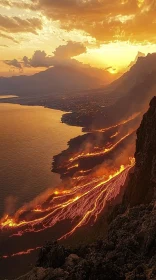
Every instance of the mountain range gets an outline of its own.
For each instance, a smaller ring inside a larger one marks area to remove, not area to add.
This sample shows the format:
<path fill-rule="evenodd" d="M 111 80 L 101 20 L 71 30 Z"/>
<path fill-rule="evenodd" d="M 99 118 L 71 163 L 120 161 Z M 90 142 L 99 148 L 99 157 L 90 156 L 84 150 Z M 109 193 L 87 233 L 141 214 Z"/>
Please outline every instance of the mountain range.
<path fill-rule="evenodd" d="M 19 96 L 28 96 L 30 97 L 37 96 L 35 97 L 48 95 L 55 96 L 59 93 L 64 93 L 65 95 L 69 93 L 83 90 L 87 90 L 87 95 L 92 89 L 95 96 L 100 92 L 105 95 L 105 94 L 109 94 L 109 97 L 120 97 L 126 95 L 137 85 L 141 83 L 153 72 L 156 71 L 156 53 L 150 54 L 146 56 L 140 56 L 140 52 L 133 63 L 131 63 L 129 70 L 121 76 L 121 73 L 114 76 L 105 70 L 94 68 L 87 65 L 82 67 L 82 65 L 76 64 L 76 66 L 72 65 L 56 66 L 48 69 L 44 71 L 38 73 L 31 76 L 27 76 L 21 75 L 22 76 L 4 77 L 0 77 L 0 94 L 15 94 Z"/>
<path fill-rule="evenodd" d="M 55 95 L 61 92 L 67 93 L 71 91 L 81 90 L 95 88 L 107 84 L 113 80 L 113 76 L 107 71 L 95 68 L 88 66 L 83 67 L 76 64 L 76 66 L 71 65 L 65 66 L 58 66 L 52 67 L 46 70 L 35 74 L 31 76 L 23 76 L 25 75 L 9 77 L 8 78 L 4 77 L 0 77 L 0 92 L 3 94 L 8 94 L 15 93 L 19 96 L 39 96 L 39 95 L 43 96 L 48 94 Z"/>

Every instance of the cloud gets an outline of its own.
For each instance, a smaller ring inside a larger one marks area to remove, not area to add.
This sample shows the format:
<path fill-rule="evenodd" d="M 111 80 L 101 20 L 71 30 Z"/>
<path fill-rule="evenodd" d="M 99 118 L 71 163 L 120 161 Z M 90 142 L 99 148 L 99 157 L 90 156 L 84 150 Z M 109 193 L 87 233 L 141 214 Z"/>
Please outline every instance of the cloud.
<path fill-rule="evenodd" d="M 112 79 L 112 75 L 111 75 L 109 70 L 115 71 L 115 69 L 111 67 L 107 69 L 102 70 L 83 63 L 76 60 L 76 57 L 86 52 L 86 48 L 82 43 L 69 41 L 66 45 L 60 46 L 54 51 L 52 55 L 47 55 L 46 51 L 36 50 L 31 58 L 24 56 L 20 61 L 16 59 L 10 60 L 4 60 L 3 62 L 8 65 L 15 68 L 20 70 L 22 72 L 24 68 L 35 68 L 40 67 L 38 68 L 45 67 L 43 68 L 56 67 L 70 67 L 71 69 L 75 69 L 86 75 L 86 74 L 95 78 L 100 79 L 104 81 L 104 83 L 108 83 L 113 80 Z"/>
<path fill-rule="evenodd" d="M 36 67 L 46 67 L 55 66 L 59 64 L 62 64 L 70 60 L 71 62 L 71 58 L 79 55 L 86 52 L 86 47 L 82 44 L 78 42 L 74 42 L 70 41 L 65 45 L 59 46 L 54 52 L 52 56 L 48 56 L 44 51 L 39 50 L 35 51 L 35 52 L 31 59 L 29 59 L 25 56 L 23 59 L 24 63 L 24 66 L 29 67 L 27 66 Z"/>
<path fill-rule="evenodd" d="M 0 3 L 0 7 L 11 7 L 9 8 L 14 7 L 12 8 L 16 7 L 19 8 L 23 9 L 21 8 L 28 9 L 32 9 L 32 10 L 34 9 L 36 5 L 35 5 L 28 0 L 22 0 L 18 1 L 10 0 L 1 0 Z"/>
<path fill-rule="evenodd" d="M 55 50 L 54 54 L 55 58 L 66 59 L 76 56 L 80 55 L 81 54 L 86 52 L 86 47 L 82 44 L 77 42 L 73 42 L 69 41 L 67 44 L 67 45 L 60 46 Z"/>
<path fill-rule="evenodd" d="M 37 30 L 41 30 L 42 28 L 42 22 L 40 19 L 33 17 L 35 18 L 31 18 L 23 19 L 19 17 L 10 17 L 2 15 L 0 15 L 0 30 L 6 32 L 10 33 L 26 32 L 30 32 L 36 34 L 37 34 Z"/>
<path fill-rule="evenodd" d="M 111 0 L 113 1 L 105 0 L 43 0 L 34 0 L 27 4 L 30 9 L 34 9 L 38 10 L 51 19 L 59 21 L 61 28 L 68 30 L 75 30 L 73 29 L 81 30 L 89 34 L 100 42 L 107 43 L 111 41 L 127 41 L 136 42 L 140 43 L 148 41 L 152 43 L 156 42 L 155 30 L 156 30 L 156 0 Z"/>
<path fill-rule="evenodd" d="M 156 43 L 156 38 L 155 34 L 156 26 L 156 0 L 82 0 L 28 0 L 24 1 L 10 0 L 1 0 L 1 5 L 5 6 L 16 7 L 24 9 L 28 9 L 41 12 L 43 14 L 48 18 L 60 22 L 60 27 L 68 31 L 75 30 L 81 30 L 93 37 L 100 43 L 108 43 L 114 41 L 129 41 L 135 43 L 144 43 L 148 42 L 152 43 Z"/>
<path fill-rule="evenodd" d="M 12 66 L 19 69 L 20 70 L 22 70 L 22 66 L 20 62 L 16 59 L 12 59 L 14 60 L 7 60 L 3 61 L 4 63 L 10 66 Z"/>
<path fill-rule="evenodd" d="M 1 0 L 0 5 L 0 6 L 5 7 L 6 6 L 10 6 L 10 3 L 9 2 L 11 1 L 7 0 Z"/>
<path fill-rule="evenodd" d="M 21 62 L 17 61 L 16 59 L 12 60 L 5 60 L 4 63 L 11 66 L 21 69 L 24 67 L 35 67 L 33 68 L 39 67 L 43 67 L 47 68 L 52 66 L 63 65 L 77 65 L 79 62 L 72 58 L 86 52 L 86 48 L 83 44 L 76 42 L 69 41 L 66 45 L 59 46 L 54 52 L 53 55 L 49 56 L 43 51 L 39 50 L 35 51 L 31 59 L 26 56 L 24 56 Z"/>
<path fill-rule="evenodd" d="M 52 56 L 48 56 L 45 52 L 46 51 L 37 50 L 36 52 L 35 50 L 33 57 L 29 59 L 26 55 L 23 59 L 24 65 L 26 67 L 47 67 L 45 68 L 52 66 L 53 64 L 53 58 Z"/>
<path fill-rule="evenodd" d="M 11 36 L 7 34 L 1 33 L 0 31 L 0 37 L 11 40 L 12 41 L 15 43 L 18 43 L 18 41 Z"/>
<path fill-rule="evenodd" d="M 6 45 L 0 45 L 0 47 L 4 48 L 8 48 L 8 46 Z"/>

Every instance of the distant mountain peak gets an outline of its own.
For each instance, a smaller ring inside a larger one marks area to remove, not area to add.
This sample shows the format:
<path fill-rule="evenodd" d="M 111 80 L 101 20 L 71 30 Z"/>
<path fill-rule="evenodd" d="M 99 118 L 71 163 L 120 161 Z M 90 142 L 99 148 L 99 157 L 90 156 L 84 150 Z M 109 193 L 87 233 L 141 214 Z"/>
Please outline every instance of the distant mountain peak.
<path fill-rule="evenodd" d="M 42 71 L 31 76 L 24 76 L 24 75 L 5 78 L 3 77 L 0 78 L 0 91 L 4 94 L 9 92 L 10 94 L 13 92 L 20 96 L 27 96 L 51 94 L 51 95 L 56 94 L 56 92 L 72 91 L 81 90 L 86 90 L 96 88 L 107 84 L 113 80 L 114 78 L 110 73 L 104 70 L 92 67 L 88 65 L 84 65 L 78 63 L 71 65 L 59 65 L 49 68 L 44 71 Z"/>
<path fill-rule="evenodd" d="M 135 65 L 139 58 L 144 57 L 145 57 L 145 54 L 139 51 L 138 52 L 134 60 L 135 61 L 133 61 L 129 64 L 128 69 L 129 69 L 134 65 Z"/>

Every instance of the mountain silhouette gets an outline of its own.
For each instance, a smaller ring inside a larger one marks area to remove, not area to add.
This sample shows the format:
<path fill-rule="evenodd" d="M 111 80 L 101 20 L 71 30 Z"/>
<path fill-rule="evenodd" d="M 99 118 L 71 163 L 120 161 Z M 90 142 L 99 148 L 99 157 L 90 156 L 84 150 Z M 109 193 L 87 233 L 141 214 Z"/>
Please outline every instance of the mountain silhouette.
<path fill-rule="evenodd" d="M 64 92 L 80 90 L 95 88 L 110 82 L 113 77 L 109 72 L 88 66 L 84 67 L 79 66 L 73 67 L 75 66 L 56 66 L 43 71 L 38 73 L 31 76 L 26 76 L 24 75 L 11 77 L 5 78 L 7 77 L 0 77 L 0 89 L 1 93 L 6 94 L 15 93 L 20 96 L 31 96 L 37 95 L 35 96 L 50 94 L 52 95 L 60 92 Z"/>

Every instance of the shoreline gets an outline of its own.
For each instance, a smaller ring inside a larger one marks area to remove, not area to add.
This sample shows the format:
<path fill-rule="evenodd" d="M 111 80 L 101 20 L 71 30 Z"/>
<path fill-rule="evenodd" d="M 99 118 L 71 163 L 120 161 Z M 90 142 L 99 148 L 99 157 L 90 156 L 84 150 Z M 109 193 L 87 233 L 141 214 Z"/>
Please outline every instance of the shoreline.
<path fill-rule="evenodd" d="M 25 189 L 25 184 L 29 184 L 28 189 L 31 184 L 34 186 L 35 190 L 34 196 L 30 194 L 30 200 L 28 195 L 26 200 L 28 202 L 44 191 L 52 186 L 53 188 L 57 188 L 58 184 L 62 183 L 59 173 L 52 172 L 52 165 L 53 157 L 56 156 L 68 148 L 68 144 L 71 139 L 77 136 L 82 134 L 81 129 L 77 129 L 73 130 L 61 122 L 61 117 L 63 113 L 61 110 L 55 110 L 39 106 L 37 106 L 23 105 L 16 103 L 0 102 L 1 110 L 1 116 L 3 116 L 3 112 L 8 112 L 8 113 L 7 130 L 4 130 L 2 124 L 2 131 L 7 135 L 9 127 L 9 122 L 12 128 L 11 133 L 15 133 L 13 131 L 16 126 L 15 119 L 17 115 L 17 123 L 18 121 L 18 116 L 20 116 L 20 126 L 26 122 L 25 117 L 28 111 L 28 120 L 31 126 L 31 121 L 29 115 L 29 111 L 31 116 L 36 118 L 32 123 L 32 126 L 36 127 L 35 131 L 30 125 L 30 133 L 28 127 L 28 136 L 26 131 L 24 135 L 26 142 L 25 152 L 26 151 L 28 150 L 28 156 L 29 154 L 29 149 L 33 146 L 34 148 L 32 152 L 35 153 L 34 159 L 30 162 L 29 157 L 22 151 L 22 163 L 23 161 L 21 168 L 18 162 L 12 165 L 14 161 L 14 155 L 12 155 L 13 151 L 19 146 L 12 142 L 15 144 L 10 145 L 12 152 L 8 150 L 6 157 L 9 161 L 9 166 L 10 172 L 7 168 L 6 162 L 2 163 L 4 166 L 4 171 L 6 175 L 1 174 L 1 178 L 4 185 L 7 187 L 11 178 L 14 178 L 11 186 L 17 183 L 18 187 L 19 186 L 17 177 L 21 176 L 22 168 L 26 168 L 26 174 L 28 171 L 28 183 L 22 184 Z M 31 173 L 35 175 L 37 169 L 42 170 L 43 179 L 42 179 L 38 186 L 38 179 L 31 179 Z M 10 192 L 6 189 L 2 198 L 8 195 Z M 17 142 L 20 137 L 19 131 L 17 129 Z M 25 143 L 21 142 L 20 149 L 24 149 L 24 144 Z M 5 152 L 8 145 L 4 143 L 3 147 Z M 2 203 L 1 211 L 3 214 L 4 208 L 4 203 Z M 23 202 L 19 202 L 17 207 L 20 207 Z M 15 117 L 12 119 L 9 115 L 12 116 L 12 113 Z M 13 121 L 14 125 L 12 126 L 10 121 Z M 19 106 L 15 109 L 15 113 L 14 110 L 14 106 Z M 29 167 L 25 166 L 27 161 Z M 40 113 L 42 119 L 40 121 Z M 28 143 L 30 140 L 30 148 Z M 16 168 L 16 172 L 14 172 L 14 168 Z M 62 139 L 64 134 L 64 140 Z M 34 137 L 36 138 L 34 143 Z M 55 130 L 55 125 L 56 127 L 56 133 Z M 35 110 L 33 114 L 33 109 Z M 59 133 L 61 137 L 59 138 Z M 38 187 L 38 192 L 37 189 L 37 185 Z M 38 112 L 36 116 L 36 112 Z M 39 124 L 41 121 L 41 125 Z M 46 133 L 45 135 L 42 133 Z"/>
<path fill-rule="evenodd" d="M 78 127 L 80 127 L 83 131 L 84 127 L 77 124 L 76 123 L 74 124 L 68 123 L 70 122 L 63 121 L 63 117 L 66 115 L 71 114 L 73 114 L 73 111 L 71 110 L 65 110 L 62 108 L 58 106 L 59 107 L 44 105 L 45 104 L 33 103 L 29 103 L 27 100 L 26 102 L 24 97 L 24 99 L 18 96 L 11 96 L 10 94 L 10 97 L 6 96 L 5 98 L 5 96 L 1 98 L 1 94 L 0 97 L 0 104 L 3 103 L 10 104 L 14 104 L 24 106 L 41 107 L 46 108 L 44 109 L 49 109 L 62 112 L 63 113 L 61 118 L 60 121 L 60 122 L 69 126 Z M 19 100 L 19 101 L 17 100 L 18 98 Z"/>
<path fill-rule="evenodd" d="M 10 104 L 15 103 L 18 104 L 28 106 L 42 107 L 46 109 L 50 109 L 61 112 L 62 114 L 60 122 L 70 127 L 74 127 L 81 128 L 81 134 L 80 134 L 73 138 L 70 138 L 67 143 L 67 148 L 63 150 L 59 153 L 53 156 L 52 163 L 52 172 L 59 174 L 60 178 L 61 179 L 74 177 L 72 176 L 82 170 L 84 171 L 85 175 L 88 175 L 92 169 L 100 164 L 104 161 L 106 161 L 109 159 L 109 155 L 98 155 L 94 157 L 87 159 L 88 158 L 81 159 L 75 162 L 76 163 L 75 168 L 71 168 L 70 161 L 70 157 L 74 157 L 74 154 L 80 153 L 81 154 L 82 152 L 87 153 L 93 152 L 95 147 L 99 146 L 99 148 L 104 149 L 109 141 L 116 140 L 111 138 L 115 133 L 116 135 L 118 130 L 115 126 L 107 130 L 102 132 L 97 130 L 87 132 L 87 127 L 78 125 L 73 119 L 74 112 L 70 109 L 68 112 L 63 110 L 64 109 L 59 102 L 59 106 L 53 105 L 48 105 L 43 103 L 43 101 L 40 102 L 36 100 L 33 102 L 29 99 L 18 98 L 18 100 L 12 100 Z M 122 148 L 126 147 L 127 143 L 134 143 L 134 137 L 135 133 L 130 137 L 119 145 L 115 148 L 115 152 L 119 153 Z M 124 126 L 125 128 L 125 134 L 121 133 L 121 138 L 124 137 L 127 132 L 129 125 L 129 121 L 127 127 L 126 123 Z M 134 123 L 132 118 L 130 121 L 130 127 L 132 127 Z M 92 143 L 88 151 L 87 143 Z M 110 155 L 112 157 L 116 154 L 112 151 Z M 104 110 L 110 110 L 109 107 Z M 99 144 L 99 136 L 101 140 Z M 123 125 L 121 123 L 120 127 Z"/>

